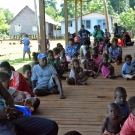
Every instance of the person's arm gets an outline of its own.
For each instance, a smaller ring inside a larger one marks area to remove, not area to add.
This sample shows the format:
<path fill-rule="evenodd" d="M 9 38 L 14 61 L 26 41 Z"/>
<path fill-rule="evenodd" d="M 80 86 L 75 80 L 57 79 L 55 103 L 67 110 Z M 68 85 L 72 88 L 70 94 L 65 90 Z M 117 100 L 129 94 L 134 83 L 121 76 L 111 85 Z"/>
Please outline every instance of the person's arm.
<path fill-rule="evenodd" d="M 107 123 L 107 119 L 108 118 L 104 119 L 101 129 L 101 134 L 103 134 L 106 128 Z"/>
<path fill-rule="evenodd" d="M 95 79 L 98 75 L 101 69 L 102 65 L 102 63 L 100 63 L 96 76 L 94 77 Z"/>

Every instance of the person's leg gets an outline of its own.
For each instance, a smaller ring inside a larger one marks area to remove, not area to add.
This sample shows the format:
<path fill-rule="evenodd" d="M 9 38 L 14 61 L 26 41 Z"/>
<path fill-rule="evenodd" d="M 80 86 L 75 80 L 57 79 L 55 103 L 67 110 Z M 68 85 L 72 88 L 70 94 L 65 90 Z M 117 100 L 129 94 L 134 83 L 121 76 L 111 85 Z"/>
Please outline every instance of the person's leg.
<path fill-rule="evenodd" d="M 39 106 L 40 104 L 40 100 L 36 97 L 32 97 L 32 104 L 34 108 L 35 111 Z"/>
<path fill-rule="evenodd" d="M 52 79 L 53 79 L 55 83 L 58 88 L 58 90 L 60 94 L 60 99 L 65 99 L 65 95 L 64 97 L 62 86 L 61 81 L 58 75 L 52 75 Z"/>
<path fill-rule="evenodd" d="M 54 121 L 47 119 L 39 117 L 31 116 L 19 116 L 21 117 L 17 117 L 16 119 L 11 120 L 11 122 L 13 122 L 15 124 L 16 128 L 19 133 L 19 135 L 21 134 L 32 135 L 57 135 L 58 133 L 58 126 L 55 121 Z"/>
<path fill-rule="evenodd" d="M 1 120 L 0 123 L 0 135 L 16 135 L 17 133 L 17 131 L 16 131 L 14 123 L 10 122 L 12 121 L 6 120 Z"/>
<path fill-rule="evenodd" d="M 75 84 L 75 79 L 73 78 L 68 77 L 66 80 L 66 82 L 70 85 L 71 84 Z"/>
<path fill-rule="evenodd" d="M 29 60 L 31 60 L 30 51 L 29 49 L 27 52 L 27 53 L 29 57 Z"/>
<path fill-rule="evenodd" d="M 40 96 L 44 96 L 52 94 L 52 91 L 48 91 L 47 87 L 45 90 L 45 88 L 43 89 L 36 89 L 33 91 L 35 95 Z"/>
<path fill-rule="evenodd" d="M 26 51 L 24 49 L 23 54 L 23 61 L 25 58 Z"/>

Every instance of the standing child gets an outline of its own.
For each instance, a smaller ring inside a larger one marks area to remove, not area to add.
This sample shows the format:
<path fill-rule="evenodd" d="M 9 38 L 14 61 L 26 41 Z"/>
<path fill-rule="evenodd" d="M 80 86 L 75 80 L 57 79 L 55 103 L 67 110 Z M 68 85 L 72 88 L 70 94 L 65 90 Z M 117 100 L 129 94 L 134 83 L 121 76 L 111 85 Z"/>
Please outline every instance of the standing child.
<path fill-rule="evenodd" d="M 122 67 L 122 76 L 127 79 L 134 79 L 135 78 L 134 67 L 133 65 L 135 64 L 135 61 L 132 61 L 132 59 L 131 55 L 126 55 L 125 58 L 125 62 L 123 66 Z"/>
<path fill-rule="evenodd" d="M 104 135 L 119 135 L 120 129 L 121 131 L 121 126 L 123 122 L 122 118 L 119 116 L 119 110 L 118 106 L 114 103 L 110 103 L 108 106 L 108 110 L 107 111 L 109 115 L 108 117 L 104 119 L 101 130 L 101 134 Z"/>
<path fill-rule="evenodd" d="M 128 117 L 130 112 L 129 111 L 128 102 L 127 104 L 126 97 L 127 97 L 126 90 L 122 87 L 117 87 L 114 92 L 114 94 L 115 102 L 113 103 L 116 103 L 118 106 L 120 111 L 119 116 L 123 118 L 124 122 Z"/>
<path fill-rule="evenodd" d="M 80 67 L 80 64 L 78 59 L 73 59 L 72 65 L 73 64 L 72 68 L 70 72 L 70 74 L 68 78 L 66 80 L 68 84 L 83 85 L 85 85 L 86 78 L 84 72 L 83 73 L 83 68 Z"/>
<path fill-rule="evenodd" d="M 95 70 L 95 63 L 93 59 L 91 58 L 90 53 L 87 52 L 85 55 L 84 68 L 85 74 L 89 77 L 94 77 L 96 75 Z"/>
<path fill-rule="evenodd" d="M 135 133 L 135 96 L 131 97 L 130 97 L 128 101 L 129 110 L 131 111 L 130 115 L 129 116 L 122 127 L 120 134 L 121 135 L 134 135 Z"/>
<path fill-rule="evenodd" d="M 114 73 L 114 67 L 108 62 L 109 58 L 109 55 L 105 53 L 103 55 L 103 59 L 99 66 L 99 68 L 95 77 L 95 79 L 98 75 L 101 69 L 102 74 L 104 78 L 116 78 L 115 74 Z"/>

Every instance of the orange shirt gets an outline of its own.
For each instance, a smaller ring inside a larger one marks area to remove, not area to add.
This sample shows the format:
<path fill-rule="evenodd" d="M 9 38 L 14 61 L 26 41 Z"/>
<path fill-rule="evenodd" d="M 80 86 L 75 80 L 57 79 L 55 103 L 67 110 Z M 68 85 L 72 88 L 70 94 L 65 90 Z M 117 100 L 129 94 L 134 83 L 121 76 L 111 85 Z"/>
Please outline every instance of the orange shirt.
<path fill-rule="evenodd" d="M 34 96 L 31 91 L 29 86 L 22 74 L 18 72 L 14 71 L 13 70 L 11 75 L 10 82 L 10 87 L 11 87 L 17 90 L 24 91 L 28 92 L 31 96 Z"/>

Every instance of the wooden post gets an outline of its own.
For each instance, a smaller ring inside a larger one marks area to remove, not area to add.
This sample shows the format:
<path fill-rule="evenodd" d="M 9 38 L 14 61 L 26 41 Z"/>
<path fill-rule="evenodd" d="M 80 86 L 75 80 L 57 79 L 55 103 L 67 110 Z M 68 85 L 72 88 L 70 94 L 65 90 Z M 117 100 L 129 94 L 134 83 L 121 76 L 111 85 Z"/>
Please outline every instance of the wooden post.
<path fill-rule="evenodd" d="M 68 46 L 68 13 L 67 4 L 67 0 L 64 0 L 64 6 L 65 12 L 64 10 L 65 14 L 65 48 L 67 44 Z"/>
<path fill-rule="evenodd" d="M 77 0 L 75 0 L 75 29 L 76 27 L 75 31 L 77 35 L 78 33 L 78 24 L 77 11 Z"/>
<path fill-rule="evenodd" d="M 107 7 L 106 0 L 103 0 L 104 8 L 106 21 L 106 27 L 109 32 L 109 24 L 108 15 L 108 11 Z"/>
<path fill-rule="evenodd" d="M 80 0 L 80 12 L 81 18 L 80 16 L 81 22 L 81 23 L 80 23 L 82 27 L 82 1 L 83 0 Z"/>
<path fill-rule="evenodd" d="M 47 51 L 46 40 L 46 28 L 45 17 L 45 13 L 44 0 L 39 0 L 39 15 L 40 29 L 41 45 L 41 52 L 46 52 Z"/>

